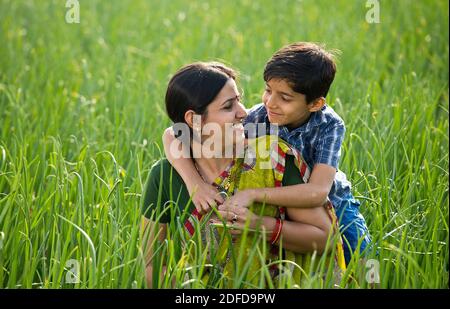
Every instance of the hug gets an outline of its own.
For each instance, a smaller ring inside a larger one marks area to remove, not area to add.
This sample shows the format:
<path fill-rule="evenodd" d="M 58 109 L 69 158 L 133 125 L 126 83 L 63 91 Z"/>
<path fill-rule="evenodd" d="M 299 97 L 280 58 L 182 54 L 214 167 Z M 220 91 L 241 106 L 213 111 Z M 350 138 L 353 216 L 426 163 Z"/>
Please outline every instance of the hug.
<path fill-rule="evenodd" d="M 167 114 L 174 124 L 163 136 L 166 158 L 158 161 L 152 167 L 142 200 L 142 212 L 146 234 L 144 244 L 147 261 L 146 275 L 149 287 L 157 287 L 160 279 L 175 269 L 193 269 L 199 265 L 198 248 L 206 252 L 200 272 L 183 274 L 183 279 L 200 281 L 203 287 L 214 286 L 248 288 L 265 282 L 267 287 L 277 286 L 288 278 L 292 284 L 300 286 L 315 276 L 320 279 L 318 268 L 333 275 L 337 283 L 356 249 L 363 253 L 371 243 L 365 220 L 359 212 L 359 202 L 351 195 L 351 186 L 344 173 L 337 168 L 345 129 L 344 122 L 326 103 L 325 99 L 335 75 L 336 67 L 331 55 L 318 45 L 310 43 L 294 43 L 275 53 L 266 65 L 264 72 L 265 87 L 261 103 L 248 110 L 243 106 L 237 84 L 237 73 L 226 65 L 216 62 L 196 62 L 180 68 L 169 82 L 165 99 Z M 168 243 L 178 237 L 183 244 L 175 262 L 161 259 L 161 252 L 169 252 Z M 244 129 L 251 123 L 266 125 L 267 131 Z M 213 156 L 194 155 L 194 149 L 214 152 Z M 190 131 L 180 135 L 175 124 L 184 124 Z M 184 156 L 174 156 L 174 149 L 183 152 Z M 221 130 L 204 130 L 209 125 Z M 189 142 L 182 142 L 187 133 Z M 234 134 L 220 134 L 216 132 L 231 132 Z"/>

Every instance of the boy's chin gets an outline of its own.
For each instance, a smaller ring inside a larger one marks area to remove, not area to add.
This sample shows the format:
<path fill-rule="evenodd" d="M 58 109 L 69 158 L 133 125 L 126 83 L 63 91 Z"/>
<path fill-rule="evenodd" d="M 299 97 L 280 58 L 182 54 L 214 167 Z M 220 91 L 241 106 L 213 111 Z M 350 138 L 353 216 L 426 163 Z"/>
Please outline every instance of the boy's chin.
<path fill-rule="evenodd" d="M 273 119 L 273 120 L 269 118 L 269 121 L 271 125 L 276 126 L 280 126 L 278 127 L 284 126 L 287 124 L 285 123 L 284 122 L 279 120 L 280 119 Z"/>
<path fill-rule="evenodd" d="M 284 126 L 287 124 L 285 123 L 279 119 L 275 117 L 271 117 L 269 116 L 268 118 L 271 125 Z"/>

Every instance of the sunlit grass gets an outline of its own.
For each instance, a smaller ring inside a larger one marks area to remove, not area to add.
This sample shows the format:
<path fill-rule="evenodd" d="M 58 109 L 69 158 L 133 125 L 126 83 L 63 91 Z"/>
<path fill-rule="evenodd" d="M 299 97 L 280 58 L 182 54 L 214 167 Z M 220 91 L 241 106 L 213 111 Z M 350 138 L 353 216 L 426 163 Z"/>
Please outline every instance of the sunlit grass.
<path fill-rule="evenodd" d="M 362 202 L 361 211 L 366 218 L 376 248 L 367 256 L 378 261 L 382 288 L 448 288 L 449 215 L 448 184 L 448 1 L 381 1 L 381 24 L 367 24 L 365 1 L 197 1 L 80 1 L 81 24 L 65 23 L 65 1 L 32 1 L 0 0 L 0 196 L 0 288 L 145 288 L 144 257 L 140 243 L 140 199 L 150 167 L 161 156 L 160 137 L 169 120 L 165 114 L 163 100 L 168 79 L 179 66 L 195 60 L 223 60 L 240 70 L 245 103 L 248 107 L 259 102 L 263 87 L 262 72 L 265 62 L 276 49 L 292 41 L 318 41 L 340 50 L 337 76 L 327 101 L 345 120 L 347 128 L 340 167 L 353 183 L 353 192 Z M 185 282 L 186 272 L 199 275 L 205 266 L 202 248 L 198 248 L 198 268 L 190 271 L 178 266 L 175 258 L 183 254 L 178 242 L 172 240 L 163 245 L 160 257 L 174 264 L 172 275 L 158 286 L 167 288 L 175 277 L 177 287 L 203 287 L 199 280 Z M 367 287 L 366 274 L 369 269 L 359 264 L 356 256 L 345 275 L 352 278 L 347 287 Z M 67 283 L 69 260 L 79 261 L 79 283 Z M 317 276 L 309 281 L 307 287 L 332 287 Z"/>

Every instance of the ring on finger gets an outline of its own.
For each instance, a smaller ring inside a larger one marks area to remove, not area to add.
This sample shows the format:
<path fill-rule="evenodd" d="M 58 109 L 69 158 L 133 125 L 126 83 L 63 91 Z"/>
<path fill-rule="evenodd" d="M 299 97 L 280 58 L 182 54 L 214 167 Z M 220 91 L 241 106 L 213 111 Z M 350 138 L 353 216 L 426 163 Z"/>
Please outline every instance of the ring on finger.
<path fill-rule="evenodd" d="M 234 214 L 232 220 L 233 225 L 237 220 L 238 218 L 237 214 Z"/>

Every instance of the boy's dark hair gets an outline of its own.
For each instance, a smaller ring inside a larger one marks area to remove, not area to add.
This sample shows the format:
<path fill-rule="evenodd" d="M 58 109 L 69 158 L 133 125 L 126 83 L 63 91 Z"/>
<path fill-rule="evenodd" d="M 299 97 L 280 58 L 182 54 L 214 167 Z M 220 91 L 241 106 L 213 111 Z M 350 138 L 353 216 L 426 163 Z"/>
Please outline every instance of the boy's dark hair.
<path fill-rule="evenodd" d="M 207 107 L 215 98 L 230 78 L 236 80 L 236 74 L 234 70 L 218 62 L 196 62 L 185 66 L 178 70 L 169 82 L 165 97 L 166 110 L 170 118 L 174 123 L 185 122 L 184 115 L 188 110 L 192 110 L 197 114 L 204 114 Z"/>
<path fill-rule="evenodd" d="M 324 50 L 322 46 L 314 43 L 304 42 L 297 42 L 284 47 L 277 51 L 266 64 L 264 72 L 264 79 L 267 83 L 272 78 L 286 80 L 294 91 L 305 95 L 307 103 L 310 103 L 317 98 L 326 96 L 333 81 L 336 71 L 336 65 L 333 58 L 333 54 Z"/>

